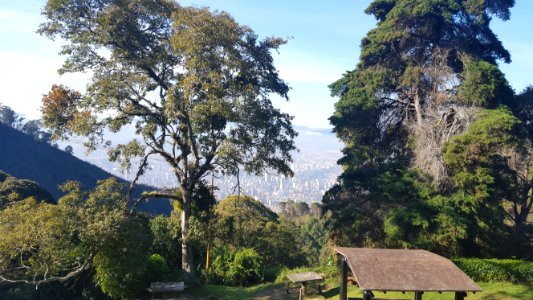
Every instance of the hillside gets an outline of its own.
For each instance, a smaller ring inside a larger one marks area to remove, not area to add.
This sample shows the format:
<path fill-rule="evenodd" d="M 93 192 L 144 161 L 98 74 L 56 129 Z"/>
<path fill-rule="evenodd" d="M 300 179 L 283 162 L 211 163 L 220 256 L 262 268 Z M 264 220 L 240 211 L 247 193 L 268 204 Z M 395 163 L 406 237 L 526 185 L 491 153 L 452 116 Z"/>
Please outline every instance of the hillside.
<path fill-rule="evenodd" d="M 68 180 L 75 180 L 81 182 L 83 188 L 89 189 L 95 186 L 97 181 L 111 177 L 113 175 L 89 163 L 79 159 L 68 153 L 41 142 L 35 140 L 31 137 L 10 127 L 0 124 L 0 169 L 18 178 L 30 179 L 36 182 L 51 193 L 56 200 L 62 196 L 62 192 L 58 189 L 58 186 Z M 143 211 L 155 214 L 168 214 L 171 209 L 169 202 L 165 200 L 153 200 L 146 203 L 142 203 L 139 208 Z M 139 186 L 136 190 L 136 195 L 143 191 L 153 189 L 148 186 Z M 127 181 L 120 179 L 125 183 Z"/>

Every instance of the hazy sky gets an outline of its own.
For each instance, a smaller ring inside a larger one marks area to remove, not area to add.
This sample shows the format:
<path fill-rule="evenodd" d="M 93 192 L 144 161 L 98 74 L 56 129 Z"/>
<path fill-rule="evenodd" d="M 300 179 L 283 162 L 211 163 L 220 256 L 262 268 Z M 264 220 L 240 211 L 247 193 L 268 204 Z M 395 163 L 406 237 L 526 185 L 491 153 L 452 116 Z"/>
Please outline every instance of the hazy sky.
<path fill-rule="evenodd" d="M 280 53 L 274 55 L 276 65 L 281 75 L 291 86 L 290 101 L 274 100 L 276 106 L 295 116 L 294 124 L 318 128 L 329 127 L 328 117 L 332 114 L 336 99 L 330 97 L 327 86 L 340 77 L 343 72 L 354 68 L 359 54 L 359 42 L 369 29 L 375 25 L 375 19 L 362 13 L 371 0 L 337 0 L 333 1 L 315 0 L 262 0 L 190 0 L 178 2 L 185 5 L 207 6 L 213 9 L 228 11 L 241 24 L 249 26 L 261 37 L 273 36 L 290 37 L 289 43 L 280 49 Z M 0 0 L 0 101 L 29 118 L 38 118 L 41 97 L 57 82 L 83 91 L 89 76 L 85 74 L 67 74 L 60 77 L 56 72 L 64 58 L 59 56 L 60 41 L 52 42 L 34 32 L 43 20 L 40 12 L 46 1 L 42 0 Z M 500 66 L 517 92 L 533 82 L 533 24 L 529 19 L 533 9 L 533 1 L 519 0 L 512 11 L 511 20 L 506 22 L 494 21 L 493 28 L 511 54 L 513 63 Z"/>

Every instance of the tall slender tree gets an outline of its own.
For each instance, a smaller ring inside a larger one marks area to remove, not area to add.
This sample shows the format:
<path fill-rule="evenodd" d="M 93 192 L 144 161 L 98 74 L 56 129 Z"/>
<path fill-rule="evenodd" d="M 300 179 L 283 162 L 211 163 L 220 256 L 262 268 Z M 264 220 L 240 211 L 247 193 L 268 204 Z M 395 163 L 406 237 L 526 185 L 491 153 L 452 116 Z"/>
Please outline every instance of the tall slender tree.
<path fill-rule="evenodd" d="M 192 193 L 206 175 L 216 170 L 235 173 L 242 167 L 246 172 L 259 173 L 269 169 L 292 176 L 290 151 L 295 149 L 293 139 L 296 135 L 291 124 L 292 117 L 274 108 L 269 98 L 272 93 L 286 98 L 290 87 L 278 77 L 271 52 L 286 42 L 278 38 L 259 39 L 251 29 L 238 24 L 225 12 L 212 12 L 207 9 L 182 7 L 170 0 L 49 0 L 43 12 L 47 20 L 38 31 L 51 38 L 59 37 L 67 42 L 61 53 L 68 57 L 59 72 L 93 72 L 85 96 L 62 86 L 54 86 L 48 95 L 44 95 L 42 110 L 44 123 L 53 129 L 56 137 L 79 135 L 88 137 L 87 145 L 91 150 L 103 141 L 103 133 L 106 128 L 114 132 L 129 124 L 135 124 L 136 134 L 129 143 L 118 145 L 110 150 L 110 158 L 129 168 L 136 156 L 140 161 L 135 180 L 144 173 L 148 158 L 153 155 L 161 156 L 173 170 L 180 193 L 163 195 L 181 201 L 182 266 L 186 280 L 192 272 L 188 235 L 188 222 L 191 212 Z"/>
<path fill-rule="evenodd" d="M 355 70 L 349 72 L 330 86 L 333 96 L 339 96 L 331 122 L 337 135 L 346 145 L 339 163 L 345 167 L 337 185 L 328 191 L 324 197 L 324 210 L 332 212 L 333 237 L 342 243 L 361 244 L 389 244 L 424 247 L 436 247 L 443 252 L 450 251 L 454 253 L 477 247 L 477 240 L 489 241 L 489 232 L 503 226 L 504 208 L 501 203 L 509 197 L 502 188 L 514 173 L 504 152 L 522 153 L 525 138 L 523 124 L 507 109 L 501 107 L 512 103 L 514 94 L 496 62 L 510 62 L 510 55 L 489 27 L 493 16 L 508 21 L 514 0 L 374 0 L 365 11 L 376 17 L 378 24 L 362 39 L 360 59 Z M 475 147 L 487 150 L 469 163 L 467 153 L 472 153 Z M 353 233 L 354 226 L 360 229 L 358 234 Z"/>

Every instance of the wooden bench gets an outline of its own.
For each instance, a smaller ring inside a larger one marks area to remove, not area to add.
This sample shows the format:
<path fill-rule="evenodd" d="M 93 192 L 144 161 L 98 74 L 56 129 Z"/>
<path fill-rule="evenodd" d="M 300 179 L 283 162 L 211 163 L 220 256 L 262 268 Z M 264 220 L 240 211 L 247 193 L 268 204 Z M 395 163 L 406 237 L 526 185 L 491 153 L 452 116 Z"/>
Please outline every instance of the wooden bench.
<path fill-rule="evenodd" d="M 166 297 L 168 293 L 169 294 L 173 296 L 177 293 L 183 292 L 185 290 L 185 286 L 184 282 L 152 282 L 147 290 L 151 293 L 152 298 L 154 298 L 154 294 L 164 294 L 161 296 Z"/>

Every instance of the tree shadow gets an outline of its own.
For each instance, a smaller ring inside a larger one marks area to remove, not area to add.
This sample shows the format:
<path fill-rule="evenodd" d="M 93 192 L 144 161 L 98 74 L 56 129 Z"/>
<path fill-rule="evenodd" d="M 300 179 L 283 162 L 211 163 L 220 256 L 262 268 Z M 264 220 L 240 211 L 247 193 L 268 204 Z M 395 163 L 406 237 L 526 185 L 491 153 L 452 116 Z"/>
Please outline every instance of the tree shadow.
<path fill-rule="evenodd" d="M 495 292 L 485 295 L 480 298 L 482 300 L 501 300 L 506 299 L 510 300 L 515 299 L 532 299 L 533 295 L 533 289 L 529 289 L 522 292 L 514 293 L 510 293 L 505 291 L 501 291 Z"/>
<path fill-rule="evenodd" d="M 333 287 L 327 290 L 322 292 L 322 294 L 325 298 L 329 298 L 340 295 L 339 294 L 340 287 L 339 289 L 338 285 L 337 287 Z"/>

